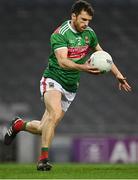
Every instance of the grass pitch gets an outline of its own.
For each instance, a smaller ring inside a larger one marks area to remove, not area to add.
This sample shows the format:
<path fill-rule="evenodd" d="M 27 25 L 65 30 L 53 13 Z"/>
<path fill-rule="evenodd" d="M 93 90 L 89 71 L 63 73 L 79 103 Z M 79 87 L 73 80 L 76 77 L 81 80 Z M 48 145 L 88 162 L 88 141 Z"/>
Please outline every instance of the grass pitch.
<path fill-rule="evenodd" d="M 51 171 L 45 172 L 40 172 L 36 170 L 36 165 L 34 164 L 0 164 L 0 179 L 138 179 L 138 164 L 120 164 L 122 165 L 115 164 L 54 164 L 53 168 Z"/>

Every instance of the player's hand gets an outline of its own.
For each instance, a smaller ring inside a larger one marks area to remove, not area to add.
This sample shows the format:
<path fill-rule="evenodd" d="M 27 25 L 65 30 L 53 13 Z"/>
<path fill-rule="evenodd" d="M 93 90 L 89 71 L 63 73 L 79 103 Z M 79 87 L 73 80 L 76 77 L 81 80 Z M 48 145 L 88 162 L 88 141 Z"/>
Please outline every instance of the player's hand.
<path fill-rule="evenodd" d="M 102 74 L 101 73 L 99 69 L 94 67 L 90 67 L 90 70 L 89 68 L 88 73 L 96 75 Z"/>
<path fill-rule="evenodd" d="M 94 75 L 98 75 L 101 74 L 100 70 L 98 70 L 98 68 L 93 67 L 89 65 L 87 65 L 88 67 L 86 71 L 87 72 Z"/>
<path fill-rule="evenodd" d="M 91 74 L 97 75 L 101 74 L 100 70 L 98 68 L 94 68 L 96 67 L 90 65 L 90 60 L 88 59 L 84 65 L 86 66 L 86 72 L 90 73 Z"/>
<path fill-rule="evenodd" d="M 121 77 L 117 77 L 117 78 L 119 82 L 119 90 L 126 90 L 124 91 L 128 92 L 132 90 L 130 85 L 128 83 L 126 79 L 127 78 Z"/>

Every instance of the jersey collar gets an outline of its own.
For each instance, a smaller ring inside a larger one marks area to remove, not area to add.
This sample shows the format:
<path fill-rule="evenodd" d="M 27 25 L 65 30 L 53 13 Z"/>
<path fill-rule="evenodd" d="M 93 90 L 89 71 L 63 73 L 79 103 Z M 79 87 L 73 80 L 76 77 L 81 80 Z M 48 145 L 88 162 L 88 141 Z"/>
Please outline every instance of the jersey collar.
<path fill-rule="evenodd" d="M 71 25 L 70 22 L 71 24 L 71 20 L 68 20 L 68 25 L 71 31 L 73 31 L 75 33 L 80 33 L 74 29 Z"/>

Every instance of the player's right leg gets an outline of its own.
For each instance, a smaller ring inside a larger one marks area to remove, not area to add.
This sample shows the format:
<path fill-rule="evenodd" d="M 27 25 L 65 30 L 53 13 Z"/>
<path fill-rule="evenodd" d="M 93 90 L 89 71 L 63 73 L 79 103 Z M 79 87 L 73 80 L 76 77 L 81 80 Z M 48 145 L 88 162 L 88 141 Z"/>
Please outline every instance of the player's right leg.
<path fill-rule="evenodd" d="M 63 117 L 65 113 L 66 112 L 63 112 L 61 105 L 61 101 L 62 93 L 59 91 L 55 89 L 51 89 L 53 90 L 47 91 L 44 95 L 44 99 L 45 105 L 47 109 L 47 116 L 45 116 L 45 122 L 43 125 L 42 130 L 42 134 L 41 138 L 42 138 L 41 150 L 41 154 L 39 157 L 39 159 L 37 165 L 37 170 L 42 171 L 47 171 L 51 169 L 52 167 L 52 166 L 49 162 L 49 158 L 48 153 L 51 143 L 53 139 L 56 126 L 58 125 L 60 121 Z"/>

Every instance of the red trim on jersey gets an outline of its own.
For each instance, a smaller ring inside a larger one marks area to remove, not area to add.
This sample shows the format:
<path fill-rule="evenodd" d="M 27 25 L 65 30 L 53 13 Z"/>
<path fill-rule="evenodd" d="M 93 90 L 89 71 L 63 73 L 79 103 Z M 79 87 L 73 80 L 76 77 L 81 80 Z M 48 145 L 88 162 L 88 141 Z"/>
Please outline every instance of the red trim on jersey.
<path fill-rule="evenodd" d="M 44 78 L 42 82 L 43 94 L 46 92 L 46 79 L 48 78 Z"/>
<path fill-rule="evenodd" d="M 60 33 L 59 32 L 59 31 L 61 27 L 60 25 L 54 32 L 54 34 Z"/>

